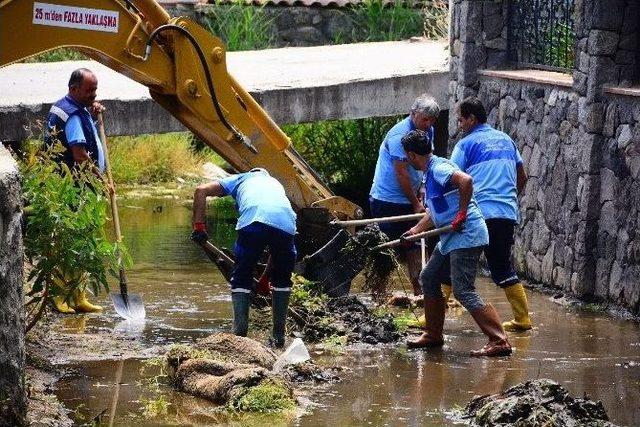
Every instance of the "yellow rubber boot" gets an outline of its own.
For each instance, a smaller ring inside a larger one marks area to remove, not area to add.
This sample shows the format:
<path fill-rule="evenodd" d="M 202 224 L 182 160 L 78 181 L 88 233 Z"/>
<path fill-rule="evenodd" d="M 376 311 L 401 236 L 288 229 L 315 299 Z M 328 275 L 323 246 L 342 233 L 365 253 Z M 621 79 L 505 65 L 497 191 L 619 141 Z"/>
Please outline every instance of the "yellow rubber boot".
<path fill-rule="evenodd" d="M 451 295 L 452 291 L 452 286 L 449 284 L 443 284 L 445 283 L 441 284 L 441 289 L 444 296 L 445 304 L 447 304 Z M 426 318 L 424 314 L 417 319 L 418 320 L 408 325 L 414 327 L 425 328 L 426 326 Z"/>
<path fill-rule="evenodd" d="M 82 289 L 82 290 L 77 289 L 74 294 L 74 307 L 77 312 L 88 313 L 94 312 L 98 312 L 103 310 L 102 306 L 95 305 L 90 303 L 87 298 L 86 294 L 86 290 Z"/>
<path fill-rule="evenodd" d="M 56 296 L 52 298 L 53 305 L 55 309 L 59 312 L 63 314 L 74 314 L 75 310 L 69 306 L 67 302 L 65 301 L 65 297 L 61 296 Z"/>
<path fill-rule="evenodd" d="M 530 320 L 526 294 L 523 286 L 519 282 L 504 289 L 507 298 L 512 308 L 514 319 L 503 323 L 503 328 L 507 331 L 513 332 L 530 330 L 532 327 L 531 318 Z"/>

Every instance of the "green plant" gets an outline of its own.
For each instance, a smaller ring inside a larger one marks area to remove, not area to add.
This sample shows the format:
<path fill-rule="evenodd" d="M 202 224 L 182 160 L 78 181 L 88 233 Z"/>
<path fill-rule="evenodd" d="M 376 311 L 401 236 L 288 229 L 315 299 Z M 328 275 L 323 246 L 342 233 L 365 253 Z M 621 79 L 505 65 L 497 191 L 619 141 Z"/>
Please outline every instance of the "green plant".
<path fill-rule="evenodd" d="M 118 254 L 122 254 L 126 263 L 129 258 L 123 245 L 109 243 L 104 232 L 106 220 L 107 199 L 105 195 L 103 182 L 93 171 L 91 163 L 86 162 L 71 170 L 64 164 L 53 160 L 66 149 L 59 143 L 44 150 L 40 150 L 40 143 L 32 142 L 26 146 L 26 154 L 20 166 L 23 177 L 23 196 L 26 208 L 25 255 L 34 263 L 27 280 L 31 285 L 27 295 L 31 298 L 27 303 L 29 319 L 27 331 L 32 328 L 41 316 L 50 298 L 57 296 L 67 297 L 74 291 L 82 286 L 88 286 L 96 295 L 101 289 L 109 291 L 105 269 L 116 276 Z"/>
<path fill-rule="evenodd" d="M 283 129 L 291 138 L 295 147 L 311 166 L 336 193 L 362 206 L 368 206 L 368 190 L 371 185 L 380 146 L 387 132 L 399 120 L 398 116 L 388 118 L 372 118 L 353 120 L 330 121 L 284 126 Z"/>
<path fill-rule="evenodd" d="M 246 392 L 229 404 L 232 410 L 247 412 L 278 412 L 294 408 L 296 404 L 289 389 L 279 380 L 271 379 L 264 380 L 259 384 L 253 387 L 248 388 Z"/>
<path fill-rule="evenodd" d="M 193 149 L 190 134 L 186 133 L 170 133 L 158 135 L 143 135 L 135 137 L 117 137 L 109 139 L 109 152 L 114 180 L 117 184 L 143 184 L 173 181 L 177 178 L 189 179 L 199 177 L 200 169 L 206 161 L 221 162 L 221 158 L 208 149 L 197 151 Z"/>
<path fill-rule="evenodd" d="M 396 0 L 392 3 L 387 4 L 382 0 L 365 0 L 353 7 L 354 40 L 371 42 L 376 41 L 390 41 L 399 40 L 422 35 L 424 26 L 423 18 L 420 9 L 415 8 L 409 3 L 400 0 Z M 364 34 L 364 40 L 359 40 L 359 34 Z"/>
<path fill-rule="evenodd" d="M 207 11 L 205 18 L 206 27 L 224 42 L 228 51 L 234 51 L 264 49 L 272 46 L 275 39 L 274 18 L 268 16 L 262 7 L 251 6 L 247 5 L 241 0 L 236 0 L 230 4 L 223 4 L 221 0 L 217 0 Z"/>
<path fill-rule="evenodd" d="M 417 318 L 414 312 L 410 311 L 404 311 L 394 316 L 393 322 L 396 328 L 401 332 L 406 331 L 410 327 L 414 326 L 417 322 Z"/>
<path fill-rule="evenodd" d="M 574 69 L 575 59 L 574 47 L 575 41 L 575 32 L 569 25 L 559 24 L 553 27 L 553 30 L 547 30 L 546 37 L 549 48 L 549 65 L 557 67 L 566 68 L 570 70 Z"/>
<path fill-rule="evenodd" d="M 59 48 L 41 53 L 26 59 L 24 62 L 28 63 L 49 62 L 71 61 L 78 60 L 86 60 L 89 58 L 82 53 L 70 48 Z"/>
<path fill-rule="evenodd" d="M 165 396 L 161 394 L 154 399 L 142 399 L 143 406 L 141 408 L 143 412 L 142 416 L 145 418 L 153 418 L 164 415 L 167 415 L 170 404 L 166 399 Z"/>

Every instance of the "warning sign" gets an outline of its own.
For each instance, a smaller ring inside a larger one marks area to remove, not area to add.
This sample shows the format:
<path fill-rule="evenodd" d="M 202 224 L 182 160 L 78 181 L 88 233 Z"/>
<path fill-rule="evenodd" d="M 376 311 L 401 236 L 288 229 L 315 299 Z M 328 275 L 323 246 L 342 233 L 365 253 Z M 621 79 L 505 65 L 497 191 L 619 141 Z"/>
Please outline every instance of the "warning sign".
<path fill-rule="evenodd" d="M 34 2 L 33 17 L 33 24 L 71 28 L 95 31 L 112 32 L 117 33 L 119 24 L 119 12 L 110 10 L 94 9 L 61 5 Z"/>

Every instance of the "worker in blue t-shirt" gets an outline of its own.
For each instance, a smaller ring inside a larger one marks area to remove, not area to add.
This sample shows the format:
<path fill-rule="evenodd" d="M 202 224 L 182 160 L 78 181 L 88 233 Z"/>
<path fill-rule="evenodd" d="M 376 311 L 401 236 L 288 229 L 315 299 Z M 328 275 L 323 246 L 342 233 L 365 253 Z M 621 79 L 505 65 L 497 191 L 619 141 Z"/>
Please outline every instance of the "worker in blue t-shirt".
<path fill-rule="evenodd" d="M 422 179 L 422 171 L 414 170 L 408 165 L 406 156 L 400 140 L 409 132 L 416 129 L 425 131 L 428 138 L 427 143 L 433 146 L 434 132 L 433 126 L 439 114 L 440 108 L 433 97 L 423 94 L 414 101 L 408 116 L 390 129 L 380 147 L 370 194 L 370 211 L 373 218 L 403 215 L 424 212 L 424 207 L 419 198 L 419 191 Z M 421 295 L 421 287 L 419 283 L 419 274 L 421 267 L 421 261 L 419 247 L 414 244 L 401 249 L 402 260 L 406 265 L 415 295 Z M 390 240 L 398 239 L 402 233 L 416 223 L 414 220 L 405 222 L 381 223 L 380 228 Z"/>
<path fill-rule="evenodd" d="M 519 210 L 517 196 L 525 186 L 527 179 L 521 156 L 513 140 L 506 134 L 493 128 L 486 123 L 487 115 L 484 107 L 479 99 L 471 97 L 463 100 L 458 109 L 458 122 L 461 129 L 466 134 L 455 146 L 451 158 L 461 169 L 473 177 L 475 198 L 485 219 L 489 234 L 489 244 L 484 250 L 493 281 L 504 290 L 513 312 L 514 319 L 503 324 L 505 329 L 511 331 L 522 331 L 531 329 L 532 325 L 530 318 L 526 294 L 511 261 L 511 251 L 514 240 L 514 230 L 519 220 Z"/>
<path fill-rule="evenodd" d="M 269 248 L 270 258 L 267 269 L 272 288 L 273 333 L 269 343 L 278 349 L 284 346 L 286 318 L 292 284 L 291 276 L 296 260 L 296 251 L 294 240 L 296 229 L 296 216 L 286 195 L 283 186 L 264 169 L 256 168 L 246 173 L 236 174 L 220 180 L 198 186 L 194 194 L 192 239 L 197 242 L 202 242 L 208 239 L 205 226 L 206 200 L 208 196 L 231 196 L 235 201 L 240 215 L 236 226 L 238 234 L 233 250 L 235 262 L 230 281 L 234 320 L 234 334 L 241 336 L 247 336 L 250 299 L 253 288 L 253 271 L 265 248 Z"/>
<path fill-rule="evenodd" d="M 86 68 L 80 68 L 73 71 L 68 82 L 68 94 L 51 106 L 47 119 L 47 125 L 45 131 L 45 144 L 50 146 L 58 142 L 66 149 L 60 156 L 60 160 L 71 169 L 77 164 L 88 161 L 95 165 L 97 174 L 104 172 L 105 163 L 103 150 L 94 121 L 94 116 L 103 111 L 104 107 L 96 101 L 97 83 L 97 76 Z M 73 271 L 65 271 L 60 274 L 66 280 L 56 279 L 56 286 L 61 289 L 67 289 L 67 282 L 82 282 L 70 295 L 55 295 L 52 300 L 55 309 L 61 313 L 70 314 L 77 312 L 97 312 L 102 310 L 101 306 L 90 303 L 87 296 L 85 275 L 81 265 Z"/>
<path fill-rule="evenodd" d="M 407 344 L 409 348 L 426 348 L 441 347 L 443 343 L 443 327 L 446 307 L 446 303 L 441 286 L 440 279 L 448 256 L 454 297 L 467 309 L 489 341 L 481 350 L 471 352 L 471 356 L 499 356 L 511 354 L 511 348 L 497 312 L 493 306 L 484 302 L 475 290 L 475 281 L 479 259 L 484 246 L 489 243 L 488 231 L 481 213 L 473 196 L 473 180 L 469 175 L 463 172 L 451 161 L 433 155 L 430 145 L 425 143 L 427 138 L 424 132 L 415 129 L 403 137 L 402 142 L 409 164 L 416 169 L 425 171 L 424 181 L 426 190 L 425 199 L 427 214 L 413 227 L 406 232 L 404 236 L 414 235 L 433 227 L 443 227 L 450 224 L 454 230 L 440 235 L 440 241 L 420 275 L 424 293 L 424 306 L 426 321 L 425 332 L 416 340 L 410 340 Z"/>

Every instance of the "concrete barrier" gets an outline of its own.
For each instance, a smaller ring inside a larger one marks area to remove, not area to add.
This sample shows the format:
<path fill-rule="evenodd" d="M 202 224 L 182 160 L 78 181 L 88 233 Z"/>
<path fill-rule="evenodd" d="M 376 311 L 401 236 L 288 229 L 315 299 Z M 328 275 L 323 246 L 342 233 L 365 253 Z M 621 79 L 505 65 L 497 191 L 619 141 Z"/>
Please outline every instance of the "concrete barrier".
<path fill-rule="evenodd" d="M 256 98 L 278 124 L 307 122 L 332 119 L 349 119 L 395 115 L 407 112 L 415 96 L 423 92 L 431 92 L 443 106 L 448 104 L 448 72 L 446 42 L 420 41 L 416 42 L 403 41 L 330 46 L 274 49 L 257 51 L 227 53 L 227 62 L 230 73 Z M 43 64 L 16 64 L 0 70 L 0 141 L 19 141 L 34 136 L 39 138 L 50 105 L 66 93 L 68 77 L 75 68 L 84 67 L 92 69 L 99 78 L 98 96 L 110 111 L 105 116 L 107 132 L 111 135 L 132 135 L 186 130 L 181 124 L 152 100 L 145 87 L 94 61 L 68 61 Z"/>

